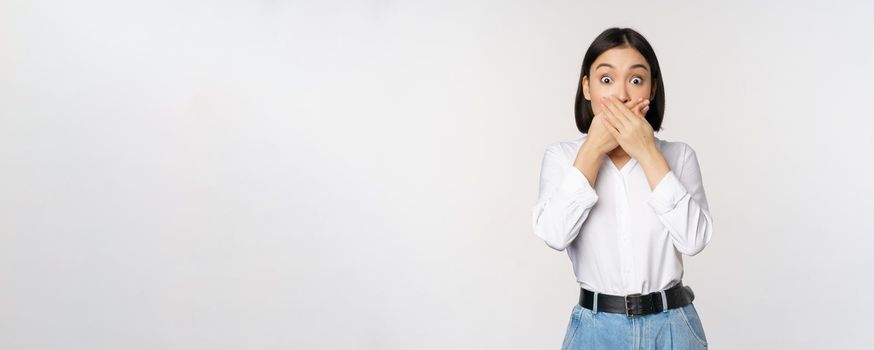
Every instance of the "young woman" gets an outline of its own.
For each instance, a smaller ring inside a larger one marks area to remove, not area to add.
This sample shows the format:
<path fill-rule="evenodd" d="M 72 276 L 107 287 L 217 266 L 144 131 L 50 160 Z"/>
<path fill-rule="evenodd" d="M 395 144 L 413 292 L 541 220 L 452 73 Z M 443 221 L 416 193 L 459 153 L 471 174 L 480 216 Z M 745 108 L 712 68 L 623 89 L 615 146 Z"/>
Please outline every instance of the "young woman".
<path fill-rule="evenodd" d="M 664 85 L 655 52 L 643 36 L 630 28 L 609 28 L 596 38 L 584 56 L 575 107 L 576 126 L 583 135 L 573 141 L 552 143 L 546 147 L 541 167 L 539 197 L 532 214 L 534 231 L 551 249 L 566 250 L 581 289 L 578 303 L 573 308 L 561 349 L 707 349 L 707 342 L 702 323 L 693 304 L 694 295 L 690 287 L 683 285 L 683 255 L 696 255 L 709 243 L 712 233 L 712 220 L 695 151 L 687 143 L 661 140 L 653 135 L 661 128 L 665 102 Z"/>

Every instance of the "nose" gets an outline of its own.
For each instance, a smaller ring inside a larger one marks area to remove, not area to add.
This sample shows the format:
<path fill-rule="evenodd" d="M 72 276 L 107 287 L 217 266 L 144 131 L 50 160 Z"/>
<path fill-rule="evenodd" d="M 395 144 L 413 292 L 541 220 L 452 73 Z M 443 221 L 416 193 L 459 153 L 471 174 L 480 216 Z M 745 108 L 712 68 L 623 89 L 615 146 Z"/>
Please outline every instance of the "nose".
<path fill-rule="evenodd" d="M 618 90 L 614 91 L 613 95 L 623 103 L 625 103 L 630 99 L 629 95 L 626 90 L 626 87 L 624 83 L 620 84 L 616 84 Z"/>

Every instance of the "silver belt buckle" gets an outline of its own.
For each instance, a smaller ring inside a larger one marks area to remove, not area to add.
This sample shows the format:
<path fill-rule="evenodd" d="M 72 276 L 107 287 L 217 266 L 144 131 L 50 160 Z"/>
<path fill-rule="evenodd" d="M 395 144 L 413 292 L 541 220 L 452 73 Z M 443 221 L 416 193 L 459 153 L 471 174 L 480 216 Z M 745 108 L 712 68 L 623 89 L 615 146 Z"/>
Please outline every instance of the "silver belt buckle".
<path fill-rule="evenodd" d="M 632 294 L 624 296 L 625 306 L 626 311 L 626 315 L 627 317 L 631 317 L 634 315 L 629 312 L 631 311 L 629 305 L 628 297 L 640 296 L 643 294 L 639 293 L 636 293 Z"/>

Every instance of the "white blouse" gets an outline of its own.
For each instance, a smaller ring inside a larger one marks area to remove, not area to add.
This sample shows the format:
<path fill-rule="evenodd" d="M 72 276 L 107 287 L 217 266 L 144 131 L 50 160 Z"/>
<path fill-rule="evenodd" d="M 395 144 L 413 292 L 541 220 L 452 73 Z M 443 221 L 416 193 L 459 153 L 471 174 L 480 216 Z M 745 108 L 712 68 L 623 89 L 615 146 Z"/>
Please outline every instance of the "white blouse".
<path fill-rule="evenodd" d="M 686 143 L 665 141 L 655 137 L 656 144 L 672 169 L 660 181 L 654 190 L 650 189 L 645 173 L 635 158 L 630 160 L 619 170 L 608 156 L 604 156 L 594 189 L 579 169 L 572 165 L 587 134 L 583 134 L 576 141 L 558 142 L 547 146 L 542 160 L 538 201 L 532 211 L 534 233 L 553 249 L 561 251 L 566 249 L 579 285 L 590 290 L 613 295 L 644 294 L 666 289 L 680 281 L 683 276 L 683 255 L 697 255 L 709 242 L 712 235 L 712 220 L 695 151 Z"/>

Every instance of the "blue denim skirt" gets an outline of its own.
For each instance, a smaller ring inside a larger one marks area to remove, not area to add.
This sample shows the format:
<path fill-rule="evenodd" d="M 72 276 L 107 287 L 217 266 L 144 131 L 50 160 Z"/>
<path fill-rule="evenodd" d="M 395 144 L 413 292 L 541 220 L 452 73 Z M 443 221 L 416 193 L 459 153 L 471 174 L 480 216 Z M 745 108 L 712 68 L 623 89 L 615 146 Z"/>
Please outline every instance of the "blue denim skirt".
<path fill-rule="evenodd" d="M 707 342 L 702 324 L 694 304 L 690 304 L 658 313 L 628 317 L 624 314 L 601 312 L 595 313 L 591 310 L 576 304 L 573 308 L 562 346 L 562 350 L 579 349 L 638 349 L 642 350 L 669 349 L 707 349 Z"/>

